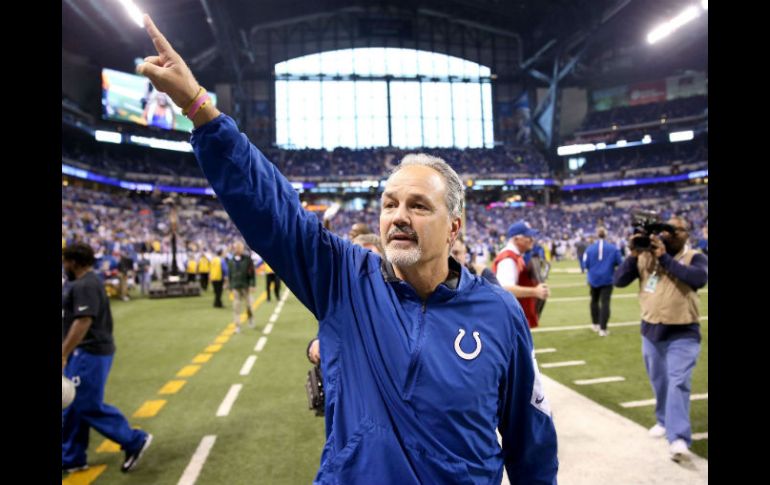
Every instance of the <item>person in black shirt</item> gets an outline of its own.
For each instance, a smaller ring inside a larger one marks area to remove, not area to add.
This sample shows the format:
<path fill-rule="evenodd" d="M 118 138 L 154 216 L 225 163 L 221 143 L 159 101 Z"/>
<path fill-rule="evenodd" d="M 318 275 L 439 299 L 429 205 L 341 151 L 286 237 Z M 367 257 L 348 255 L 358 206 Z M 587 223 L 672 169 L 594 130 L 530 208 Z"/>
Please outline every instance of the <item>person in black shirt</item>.
<path fill-rule="evenodd" d="M 120 471 L 127 472 L 133 468 L 152 441 L 152 435 L 138 429 L 132 429 L 124 415 L 116 408 L 103 402 L 104 390 L 115 351 L 113 336 L 113 323 L 108 298 L 102 282 L 92 269 L 95 260 L 92 248 L 85 243 L 76 243 L 63 249 L 63 266 L 68 280 L 63 290 L 62 313 L 62 373 L 76 384 L 76 395 L 74 401 L 62 413 L 62 471 L 82 470 L 88 467 L 86 457 L 89 439 L 89 428 L 93 428 L 101 434 L 120 445 L 125 452 L 125 458 Z"/>

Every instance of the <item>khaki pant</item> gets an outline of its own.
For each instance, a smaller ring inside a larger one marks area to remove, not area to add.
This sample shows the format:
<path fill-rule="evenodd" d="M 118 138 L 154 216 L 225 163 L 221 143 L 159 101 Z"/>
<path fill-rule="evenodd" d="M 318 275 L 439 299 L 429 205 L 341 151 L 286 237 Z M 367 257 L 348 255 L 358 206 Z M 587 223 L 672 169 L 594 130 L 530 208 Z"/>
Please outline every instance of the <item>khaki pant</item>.
<path fill-rule="evenodd" d="M 251 309 L 252 304 L 253 304 L 249 288 L 232 289 L 234 295 L 233 308 L 234 322 L 240 326 L 241 316 L 244 310 L 247 312 L 249 324 L 253 323 L 253 317 Z"/>
<path fill-rule="evenodd" d="M 126 299 L 128 296 L 128 275 L 124 273 L 118 273 L 119 281 L 119 295 L 121 299 Z"/>

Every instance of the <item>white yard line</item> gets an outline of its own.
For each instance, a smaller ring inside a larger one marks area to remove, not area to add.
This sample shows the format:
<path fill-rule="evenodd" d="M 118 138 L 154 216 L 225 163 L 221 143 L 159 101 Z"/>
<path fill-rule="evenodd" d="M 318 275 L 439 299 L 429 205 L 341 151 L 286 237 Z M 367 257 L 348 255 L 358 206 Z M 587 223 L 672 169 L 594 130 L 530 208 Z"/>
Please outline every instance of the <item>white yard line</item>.
<path fill-rule="evenodd" d="M 557 326 L 553 327 L 538 327 L 530 330 L 531 333 L 565 331 L 574 330 L 589 329 L 593 328 L 591 324 L 582 324 L 580 325 Z M 608 322 L 608 328 L 640 325 L 641 322 L 638 319 L 637 321 L 625 322 Z M 708 316 L 702 316 L 699 320 L 708 320 Z"/>
<path fill-rule="evenodd" d="M 612 376 L 608 377 L 604 377 L 600 378 L 588 379 L 575 380 L 574 383 L 578 385 L 589 385 L 605 383 L 625 381 L 625 378 L 621 376 Z"/>
<path fill-rule="evenodd" d="M 258 340 L 254 349 L 257 352 L 261 352 L 267 342 L 267 337 L 263 336 Z"/>
<path fill-rule="evenodd" d="M 257 359 L 257 355 L 252 355 L 247 358 L 242 367 L 240 371 L 240 376 L 245 376 L 249 374 L 254 364 Z"/>
<path fill-rule="evenodd" d="M 626 408 L 641 407 L 655 405 L 657 400 L 653 399 L 625 402 L 619 404 L 623 407 Z M 691 401 L 700 400 L 708 400 L 708 393 L 704 393 L 702 394 L 691 394 L 690 399 Z"/>
<path fill-rule="evenodd" d="M 557 350 L 554 348 L 545 348 L 541 349 L 536 349 L 534 350 L 535 354 L 550 353 L 554 352 Z"/>
<path fill-rule="evenodd" d="M 564 367 L 569 366 L 585 365 L 586 362 L 582 360 L 578 360 L 576 361 L 568 361 L 549 363 L 544 363 L 539 365 L 539 367 L 547 369 L 548 368 Z"/>
<path fill-rule="evenodd" d="M 216 413 L 216 417 L 223 417 L 229 415 L 232 407 L 239 394 L 239 393 L 243 386 L 242 384 L 233 384 L 222 402 L 219 407 Z"/>
<path fill-rule="evenodd" d="M 192 485 L 196 482 L 199 475 L 216 440 L 216 435 L 207 435 L 209 436 L 204 436 L 184 472 L 177 485 Z"/>

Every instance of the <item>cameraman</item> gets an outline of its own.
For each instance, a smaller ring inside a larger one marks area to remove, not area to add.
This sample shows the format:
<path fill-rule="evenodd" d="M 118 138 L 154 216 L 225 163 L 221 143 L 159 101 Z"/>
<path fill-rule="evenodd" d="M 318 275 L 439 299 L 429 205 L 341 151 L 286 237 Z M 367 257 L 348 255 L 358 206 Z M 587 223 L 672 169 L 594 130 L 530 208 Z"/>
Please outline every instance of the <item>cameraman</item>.
<path fill-rule="evenodd" d="M 678 462 L 690 458 L 691 430 L 689 417 L 691 377 L 700 349 L 699 300 L 697 290 L 705 286 L 708 279 L 708 261 L 706 256 L 690 248 L 688 243 L 689 224 L 682 217 L 672 217 L 658 236 L 651 234 L 646 248 L 640 248 L 647 237 L 643 234 L 635 234 L 629 240 L 630 255 L 614 273 L 614 286 L 626 287 L 637 277 L 640 281 L 639 299 L 642 313 L 641 331 L 643 360 L 656 398 L 656 424 L 648 431 L 652 437 L 668 437 L 671 459 Z"/>

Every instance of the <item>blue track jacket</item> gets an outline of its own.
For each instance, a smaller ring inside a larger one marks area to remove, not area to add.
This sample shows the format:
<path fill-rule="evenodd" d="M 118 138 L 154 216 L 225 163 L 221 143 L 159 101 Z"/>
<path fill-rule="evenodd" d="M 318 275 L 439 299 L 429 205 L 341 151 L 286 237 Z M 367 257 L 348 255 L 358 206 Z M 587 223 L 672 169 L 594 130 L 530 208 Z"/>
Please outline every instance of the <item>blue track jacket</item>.
<path fill-rule="evenodd" d="M 270 265 L 294 294 L 318 319 L 326 397 L 326 442 L 315 484 L 500 484 L 504 464 L 512 485 L 555 484 L 558 465 L 556 436 L 548 402 L 543 394 L 526 319 L 517 301 L 507 292 L 471 274 L 450 258 L 455 275 L 422 302 L 412 287 L 395 276 L 390 265 L 373 253 L 346 241 L 324 229 L 316 216 L 304 210 L 292 186 L 225 114 L 195 130 L 191 141 L 201 167 L 230 217 L 248 242 Z M 496 427 L 503 437 L 502 450 L 497 442 Z"/>

